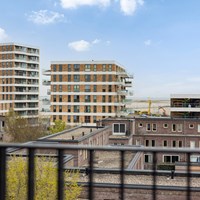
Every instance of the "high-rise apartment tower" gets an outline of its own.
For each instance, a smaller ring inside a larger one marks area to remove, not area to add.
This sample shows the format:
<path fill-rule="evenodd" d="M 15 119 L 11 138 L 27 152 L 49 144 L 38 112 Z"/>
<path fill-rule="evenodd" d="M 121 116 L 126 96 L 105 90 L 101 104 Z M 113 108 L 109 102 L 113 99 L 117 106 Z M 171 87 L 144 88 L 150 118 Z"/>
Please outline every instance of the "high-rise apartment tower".
<path fill-rule="evenodd" d="M 124 67 L 114 61 L 60 61 L 56 62 L 51 62 L 51 69 L 43 72 L 44 75 L 50 75 L 51 80 L 42 82 L 47 86 L 48 82 L 51 86 L 51 113 L 50 111 L 51 119 L 51 123 L 57 119 L 60 119 L 66 122 L 66 124 L 73 125 L 79 124 L 90 125 L 94 125 L 99 120 L 109 117 L 121 116 L 125 114 L 125 101 L 127 93 L 128 93 L 127 88 L 132 86 L 132 77 L 128 75 Z"/>
<path fill-rule="evenodd" d="M 3 117 L 12 107 L 20 116 L 31 118 L 38 117 L 39 107 L 39 49 L 31 46 L 17 44 L 15 43 L 1 43 L 0 46 L 0 113 Z"/>

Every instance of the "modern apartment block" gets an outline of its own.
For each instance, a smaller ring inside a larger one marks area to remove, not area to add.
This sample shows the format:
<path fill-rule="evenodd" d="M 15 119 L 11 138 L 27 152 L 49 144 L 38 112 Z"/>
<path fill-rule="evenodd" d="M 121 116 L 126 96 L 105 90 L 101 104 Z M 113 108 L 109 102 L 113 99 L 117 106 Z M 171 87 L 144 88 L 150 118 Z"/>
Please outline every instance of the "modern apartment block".
<path fill-rule="evenodd" d="M 24 117 L 31 118 L 38 116 L 39 108 L 39 64 L 40 60 L 39 55 L 39 49 L 31 46 L 17 44 L 15 43 L 1 43 L 0 46 L 0 113 L 3 117 L 8 112 L 11 107 L 20 115 Z"/>
<path fill-rule="evenodd" d="M 44 84 L 50 83 L 51 87 L 51 123 L 57 119 L 60 119 L 64 121 L 69 125 L 83 124 L 86 125 L 94 125 L 99 120 L 109 117 L 121 116 L 125 114 L 125 107 L 126 109 L 125 101 L 127 93 L 127 87 L 132 87 L 132 76 L 128 75 L 124 67 L 114 61 L 61 61 L 57 62 L 51 62 L 51 69 L 43 72 L 44 75 L 50 75 L 51 79 L 50 81 L 43 81 Z"/>
<path fill-rule="evenodd" d="M 178 118 L 200 118 L 200 94 L 172 94 L 170 99 L 171 107 L 170 106 L 171 117 Z"/>

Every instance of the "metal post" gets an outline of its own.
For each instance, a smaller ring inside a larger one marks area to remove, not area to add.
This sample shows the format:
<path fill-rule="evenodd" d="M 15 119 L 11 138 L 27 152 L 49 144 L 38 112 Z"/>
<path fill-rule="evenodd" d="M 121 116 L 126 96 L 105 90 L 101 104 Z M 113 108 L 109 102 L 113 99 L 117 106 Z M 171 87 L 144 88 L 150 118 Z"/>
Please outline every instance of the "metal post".
<path fill-rule="evenodd" d="M 58 152 L 58 185 L 57 192 L 58 200 L 63 200 L 64 198 L 64 182 L 63 167 L 63 154 L 64 154 L 62 149 L 59 149 Z"/>
<path fill-rule="evenodd" d="M 121 195 L 121 200 L 124 200 L 124 155 L 125 153 L 122 149 L 121 154 L 121 174 L 120 172 L 121 178 L 121 189 L 120 192 L 121 190 L 121 194 L 120 197 Z"/>
<path fill-rule="evenodd" d="M 93 162 L 94 158 L 93 160 L 94 154 L 94 150 L 90 150 L 90 154 L 89 167 L 89 200 L 93 200 Z"/>
<path fill-rule="evenodd" d="M 156 185 L 156 174 L 157 176 L 156 171 L 157 160 L 156 156 L 157 156 L 156 152 L 153 152 L 153 200 L 156 200 L 156 188 L 157 190 Z"/>
<path fill-rule="evenodd" d="M 34 176 L 35 174 L 34 169 L 35 171 L 34 162 L 34 150 L 33 148 L 29 148 L 29 155 L 28 170 L 28 200 L 34 200 L 34 191 L 35 187 L 34 182 Z"/>
<path fill-rule="evenodd" d="M 0 148 L 0 194 L 1 200 L 5 200 L 6 198 L 6 148 Z"/>
<path fill-rule="evenodd" d="M 187 200 L 188 200 L 192 199 L 190 197 L 190 153 L 187 153 Z"/>

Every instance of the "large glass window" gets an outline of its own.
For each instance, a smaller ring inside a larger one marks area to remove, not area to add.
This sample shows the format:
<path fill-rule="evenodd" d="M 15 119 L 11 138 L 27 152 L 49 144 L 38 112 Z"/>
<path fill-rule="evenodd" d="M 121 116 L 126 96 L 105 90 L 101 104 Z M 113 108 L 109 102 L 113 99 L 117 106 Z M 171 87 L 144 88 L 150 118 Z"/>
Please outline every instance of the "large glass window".
<path fill-rule="evenodd" d="M 74 82 L 79 82 L 80 80 L 80 75 L 74 75 Z"/>
<path fill-rule="evenodd" d="M 78 85 L 74 85 L 74 92 L 79 92 L 80 90 L 80 86 Z"/>
<path fill-rule="evenodd" d="M 113 133 L 121 133 L 125 134 L 126 132 L 126 125 L 124 124 L 113 124 Z"/>
<path fill-rule="evenodd" d="M 90 71 L 90 64 L 86 64 L 85 67 L 85 71 Z"/>
<path fill-rule="evenodd" d="M 85 85 L 85 92 L 90 92 L 90 85 Z"/>
<path fill-rule="evenodd" d="M 90 82 L 91 80 L 91 79 L 90 75 L 85 75 L 85 82 Z"/>
<path fill-rule="evenodd" d="M 80 65 L 78 64 L 74 64 L 74 71 L 80 71 Z"/>

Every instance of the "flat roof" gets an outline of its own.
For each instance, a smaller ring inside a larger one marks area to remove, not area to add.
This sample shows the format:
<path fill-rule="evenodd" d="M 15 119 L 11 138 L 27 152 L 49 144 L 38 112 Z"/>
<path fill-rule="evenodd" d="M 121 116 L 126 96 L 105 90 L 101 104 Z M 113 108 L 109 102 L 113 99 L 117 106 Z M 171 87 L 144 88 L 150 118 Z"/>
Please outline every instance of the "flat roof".
<path fill-rule="evenodd" d="M 172 94 L 171 93 L 170 98 L 187 98 L 200 99 L 200 94 Z"/>
<path fill-rule="evenodd" d="M 95 127 L 80 127 L 80 128 L 68 130 L 65 132 L 58 134 L 57 134 L 54 136 L 47 138 L 45 139 L 52 140 L 72 140 L 72 135 L 74 138 L 74 140 L 77 140 L 86 135 L 88 135 L 95 131 L 101 129 L 98 127 L 99 128 Z M 83 134 L 84 132 L 84 136 Z"/>
<path fill-rule="evenodd" d="M 25 44 L 21 44 L 16 42 L 8 42 L 6 43 L 0 43 L 0 46 L 9 45 L 15 45 L 25 47 L 38 49 L 39 51 L 39 47 L 32 45 Z"/>

